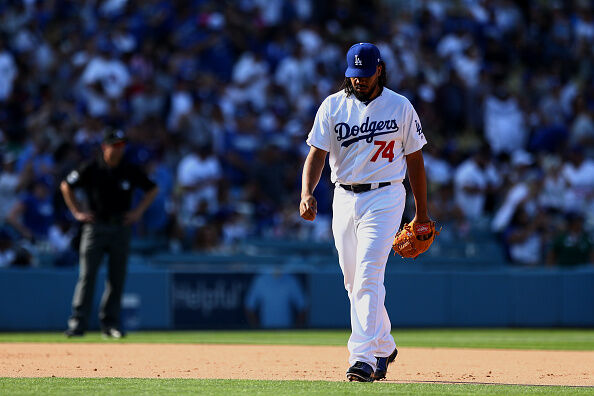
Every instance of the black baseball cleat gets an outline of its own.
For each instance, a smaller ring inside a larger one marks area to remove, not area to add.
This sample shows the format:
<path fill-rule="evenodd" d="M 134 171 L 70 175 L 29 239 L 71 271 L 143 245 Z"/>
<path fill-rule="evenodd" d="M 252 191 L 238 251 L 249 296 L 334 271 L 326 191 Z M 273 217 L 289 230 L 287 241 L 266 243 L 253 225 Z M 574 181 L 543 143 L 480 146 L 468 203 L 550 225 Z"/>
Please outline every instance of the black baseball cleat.
<path fill-rule="evenodd" d="M 346 373 L 347 378 L 349 381 L 368 382 L 373 382 L 373 368 L 368 364 L 363 362 L 357 361 L 354 365 L 349 368 Z"/>
<path fill-rule="evenodd" d="M 76 337 L 80 337 L 84 336 L 84 330 L 73 328 L 74 329 L 70 328 L 65 331 L 64 330 L 64 335 L 68 338 Z"/>
<path fill-rule="evenodd" d="M 103 328 L 101 333 L 103 338 L 109 338 L 120 339 L 124 337 L 125 337 L 125 335 L 122 331 L 115 327 L 105 327 L 107 328 Z"/>
<path fill-rule="evenodd" d="M 374 371 L 373 376 L 373 380 L 381 380 L 386 378 L 387 370 L 390 363 L 393 363 L 398 353 L 396 347 L 393 352 L 390 356 L 386 357 L 376 357 L 377 361 L 375 373 Z"/>

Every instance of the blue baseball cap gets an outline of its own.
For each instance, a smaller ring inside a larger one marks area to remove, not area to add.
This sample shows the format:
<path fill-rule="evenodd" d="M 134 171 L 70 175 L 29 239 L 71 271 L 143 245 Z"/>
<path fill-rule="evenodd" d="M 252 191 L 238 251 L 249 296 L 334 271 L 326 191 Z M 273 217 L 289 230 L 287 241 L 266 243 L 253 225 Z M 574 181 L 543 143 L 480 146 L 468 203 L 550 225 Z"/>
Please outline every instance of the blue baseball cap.
<path fill-rule="evenodd" d="M 345 77 L 370 77 L 376 72 L 376 68 L 381 59 L 380 51 L 376 46 L 370 43 L 358 43 L 352 46 L 351 46 L 347 53 L 347 68 L 345 72 Z"/>

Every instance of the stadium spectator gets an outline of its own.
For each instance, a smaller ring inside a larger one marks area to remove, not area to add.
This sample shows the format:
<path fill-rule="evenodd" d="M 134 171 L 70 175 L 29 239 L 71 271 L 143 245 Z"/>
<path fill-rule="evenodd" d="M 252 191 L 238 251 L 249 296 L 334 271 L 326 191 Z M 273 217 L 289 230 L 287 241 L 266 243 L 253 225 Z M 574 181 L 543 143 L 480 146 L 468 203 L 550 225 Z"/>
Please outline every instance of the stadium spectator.
<path fill-rule="evenodd" d="M 571 147 L 583 147 L 586 155 L 590 158 L 594 158 L 594 109 L 592 106 L 588 107 L 584 96 L 578 96 L 575 101 L 575 117 L 571 125 L 569 143 Z"/>
<path fill-rule="evenodd" d="M 455 235 L 463 237 L 467 235 L 470 230 L 470 222 L 465 216 L 463 211 L 454 198 L 453 184 L 448 183 L 439 186 L 436 191 L 431 193 L 429 203 L 428 202 L 429 212 L 434 218 L 439 220 L 440 224 L 444 224 L 444 236 L 452 231 Z"/>
<path fill-rule="evenodd" d="M 78 229 L 69 218 L 62 217 L 55 222 L 50 228 L 48 232 L 48 251 L 54 255 L 53 265 L 57 267 L 70 267 L 76 265 L 78 257 L 77 252 L 77 248 L 74 241 L 78 241 L 77 237 Z"/>
<path fill-rule="evenodd" d="M 281 328 L 304 327 L 307 313 L 306 298 L 301 285 L 296 276 L 277 267 L 270 271 L 254 276 L 245 298 L 245 305 L 246 315 L 251 326 L 257 328 Z"/>
<path fill-rule="evenodd" d="M 5 221 L 10 211 L 14 206 L 18 199 L 18 194 L 22 187 L 21 177 L 15 169 L 16 159 L 16 155 L 10 152 L 6 152 L 2 158 L 2 170 L 0 174 L 0 224 Z"/>
<path fill-rule="evenodd" d="M 528 140 L 528 131 L 526 125 L 525 115 L 518 102 L 505 87 L 499 85 L 501 82 L 495 84 L 495 90 L 485 98 L 484 113 L 484 125 L 485 137 L 493 153 L 498 154 L 503 152 L 508 153 L 525 148 Z"/>
<path fill-rule="evenodd" d="M 508 181 L 511 185 L 495 214 L 492 221 L 492 228 L 495 233 L 503 232 L 510 224 L 519 207 L 527 204 L 530 215 L 535 214 L 538 201 L 537 200 L 538 195 L 541 194 L 541 185 L 538 179 L 539 175 L 531 169 L 534 160 L 532 155 L 523 150 L 519 150 L 514 153 L 511 163 L 512 167 L 508 176 Z"/>
<path fill-rule="evenodd" d="M 582 147 L 576 146 L 569 151 L 567 160 L 564 165 L 562 171 L 569 184 L 569 188 L 566 203 L 566 211 L 577 211 L 585 215 L 593 210 L 594 192 L 594 160 L 586 158 Z"/>
<path fill-rule="evenodd" d="M 28 191 L 22 194 L 20 198 L 12 208 L 7 219 L 8 223 L 14 227 L 19 233 L 24 238 L 31 242 L 39 241 L 43 242 L 47 240 L 49 234 L 49 230 L 55 221 L 52 191 L 52 187 L 49 181 L 41 178 L 34 181 Z"/>
<path fill-rule="evenodd" d="M 558 233 L 553 240 L 552 245 L 547 255 L 547 265 L 554 266 L 569 267 L 581 264 L 594 264 L 594 241 L 591 236 L 586 233 L 583 226 L 584 220 L 582 216 L 578 213 L 572 213 L 567 216 L 567 226 Z"/>
<path fill-rule="evenodd" d="M 181 191 L 181 198 L 179 218 L 180 224 L 188 224 L 193 222 L 193 218 L 199 213 L 214 214 L 218 209 L 218 184 L 222 176 L 220 163 L 217 157 L 213 154 L 211 145 L 207 144 L 199 146 L 194 144 L 191 151 L 183 157 L 179 163 L 177 170 L 177 183 Z"/>
<path fill-rule="evenodd" d="M 106 122 L 137 133 L 130 134 L 130 154 L 143 166 L 158 157 L 160 178 L 175 174 L 192 144 L 213 146 L 212 159 L 220 164 L 219 179 L 228 182 L 224 199 L 220 188 L 202 220 L 215 224 L 204 236 L 209 250 L 225 250 L 235 234 L 236 220 L 228 213 L 241 213 L 241 235 L 317 239 L 325 230 L 301 225 L 285 213 L 299 189 L 299 178 L 293 178 L 292 159 L 298 152 L 318 106 L 339 79 L 345 42 L 377 41 L 390 71 L 388 87 L 404 94 L 423 115 L 434 145 L 426 163 L 429 183 L 448 194 L 452 187 L 457 205 L 464 213 L 469 227 L 481 226 L 478 217 L 493 221 L 492 208 L 501 208 L 509 192 L 520 182 L 518 168 L 513 162 L 515 151 L 526 152 L 533 157 L 530 168 L 544 173 L 543 206 L 549 211 L 579 210 L 585 220 L 585 233 L 594 233 L 594 212 L 591 163 L 594 158 L 594 100 L 593 11 L 589 2 L 538 2 L 529 6 L 513 1 L 468 1 L 462 7 L 456 2 L 414 2 L 409 7 L 394 1 L 363 2 L 343 1 L 336 3 L 291 0 L 224 2 L 209 0 L 193 2 L 149 1 L 74 2 L 56 0 L 38 7 L 31 2 L 0 2 L 0 156 L 15 155 L 13 164 L 3 165 L 0 178 L 1 200 L 15 199 L 25 185 L 47 175 L 56 178 L 81 158 L 93 158 L 101 142 L 101 128 Z M 141 235 L 152 226 L 155 234 L 169 215 L 181 215 L 176 205 L 194 193 L 171 187 L 155 201 L 154 213 L 166 206 L 168 216 L 147 216 L 136 232 Z M 173 221 L 155 237 L 193 240 L 192 229 L 177 230 Z M 270 170 L 270 154 L 261 151 L 272 143 L 287 175 L 284 179 Z M 490 149 L 477 160 L 492 163 L 484 169 L 474 160 L 474 148 L 484 141 Z M 561 170 L 541 159 L 549 154 L 562 159 Z M 567 199 L 559 196 L 565 179 L 569 184 Z M 375 20 L 373 25 L 361 25 L 360 20 Z M 558 222 L 562 213 L 555 214 L 552 221 Z M 54 208 L 58 219 L 63 208 Z"/>
<path fill-rule="evenodd" d="M 112 101 L 116 101 L 122 97 L 126 88 L 130 83 L 130 75 L 127 66 L 115 56 L 115 52 L 107 40 L 102 39 L 98 39 L 96 53 L 91 57 L 82 73 L 80 81 L 84 88 L 83 92 L 90 114 L 95 117 L 108 115 L 113 104 Z"/>
<path fill-rule="evenodd" d="M 0 269 L 12 266 L 15 262 L 17 253 L 13 245 L 13 240 L 9 233 L 5 229 L 0 229 Z"/>
<path fill-rule="evenodd" d="M 468 159 L 458 166 L 455 172 L 454 180 L 455 190 L 455 197 L 457 205 L 463 212 L 466 218 L 470 220 L 479 220 L 485 216 L 485 203 L 488 193 L 498 184 L 498 176 L 496 171 L 490 160 L 490 152 L 484 147 L 478 150 Z"/>
<path fill-rule="evenodd" d="M 12 94 L 14 82 L 18 74 L 18 69 L 16 63 L 12 54 L 6 47 L 4 40 L 0 37 L 0 103 L 6 101 L 10 96 Z"/>
<path fill-rule="evenodd" d="M 538 266 L 544 264 L 545 229 L 547 220 L 544 213 L 538 213 L 534 216 L 529 214 L 523 206 L 517 208 L 504 237 L 506 247 L 512 262 L 519 265 L 534 266 Z"/>
<path fill-rule="evenodd" d="M 541 157 L 540 166 L 544 173 L 543 189 L 539 197 L 539 204 L 549 212 L 562 213 L 565 211 L 565 206 L 566 196 L 569 186 L 569 184 L 562 172 L 562 162 L 560 157 L 552 155 L 552 156 Z"/>

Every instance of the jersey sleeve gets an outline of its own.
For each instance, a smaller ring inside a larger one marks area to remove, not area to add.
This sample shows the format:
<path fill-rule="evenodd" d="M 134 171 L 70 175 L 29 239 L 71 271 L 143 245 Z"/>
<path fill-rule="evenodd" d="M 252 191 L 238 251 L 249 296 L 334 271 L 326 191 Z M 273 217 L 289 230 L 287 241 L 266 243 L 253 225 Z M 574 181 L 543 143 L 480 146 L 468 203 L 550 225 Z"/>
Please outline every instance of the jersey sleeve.
<path fill-rule="evenodd" d="M 404 154 L 408 155 L 417 151 L 423 147 L 427 142 L 424 134 L 422 131 L 422 127 L 418 116 L 413 106 L 409 102 L 409 108 L 407 120 L 405 124 L 405 128 L 403 136 L 403 142 Z"/>
<path fill-rule="evenodd" d="M 72 187 L 76 188 L 82 186 L 87 182 L 90 177 L 90 173 L 91 163 L 86 162 L 77 168 L 68 173 L 65 178 L 64 181 Z"/>
<path fill-rule="evenodd" d="M 147 191 L 151 189 L 157 185 L 146 175 L 146 173 L 142 169 L 134 165 L 132 168 L 133 181 L 134 185 L 143 190 L 143 191 Z"/>
<path fill-rule="evenodd" d="M 316 147 L 325 151 L 330 151 L 331 141 L 331 133 L 328 112 L 329 101 L 327 98 L 320 106 L 318 110 L 311 130 L 306 141 L 308 145 Z"/>

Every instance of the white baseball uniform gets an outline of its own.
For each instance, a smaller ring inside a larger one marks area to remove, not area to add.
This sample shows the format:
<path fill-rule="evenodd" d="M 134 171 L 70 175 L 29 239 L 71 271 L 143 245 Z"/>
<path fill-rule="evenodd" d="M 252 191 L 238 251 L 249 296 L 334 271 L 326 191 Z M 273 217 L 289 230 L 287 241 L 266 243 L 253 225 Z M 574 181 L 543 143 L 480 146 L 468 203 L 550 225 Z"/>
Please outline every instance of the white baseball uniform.
<path fill-rule="evenodd" d="M 427 143 L 417 114 L 410 102 L 404 97 L 384 87 L 380 95 L 367 104 L 341 91 L 327 97 L 319 108 L 307 141 L 309 145 L 328 152 L 331 171 L 331 180 L 336 186 L 333 204 L 333 233 L 346 288 L 350 302 L 351 327 L 352 331 L 348 344 L 351 365 L 358 361 L 368 363 L 376 370 L 376 357 L 388 357 L 396 347 L 391 332 L 391 325 L 384 303 L 385 298 L 384 275 L 386 262 L 391 249 L 392 242 L 400 224 L 405 204 L 405 189 L 402 183 L 406 173 L 406 161 L 404 156 L 416 152 Z M 371 184 L 369 192 L 355 192 L 344 189 L 341 185 Z M 379 187 L 379 183 L 391 182 L 389 186 Z"/>

